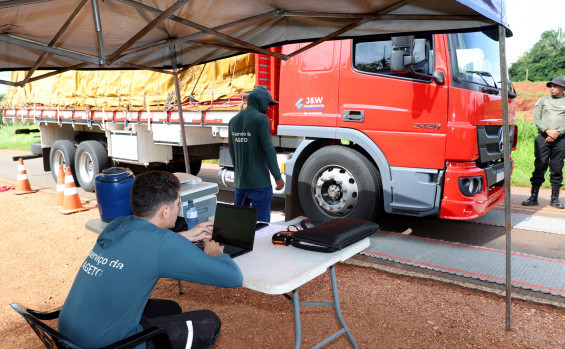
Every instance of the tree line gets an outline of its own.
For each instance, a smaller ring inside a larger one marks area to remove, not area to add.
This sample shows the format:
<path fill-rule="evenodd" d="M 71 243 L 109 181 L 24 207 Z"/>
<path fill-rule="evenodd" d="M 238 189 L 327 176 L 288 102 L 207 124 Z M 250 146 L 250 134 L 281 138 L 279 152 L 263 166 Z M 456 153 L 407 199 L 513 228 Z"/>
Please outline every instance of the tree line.
<path fill-rule="evenodd" d="M 557 76 L 565 77 L 565 34 L 560 27 L 556 30 L 552 30 L 542 33 L 540 39 L 531 49 L 527 51 L 513 64 L 509 67 L 509 76 L 512 81 L 548 81 Z"/>

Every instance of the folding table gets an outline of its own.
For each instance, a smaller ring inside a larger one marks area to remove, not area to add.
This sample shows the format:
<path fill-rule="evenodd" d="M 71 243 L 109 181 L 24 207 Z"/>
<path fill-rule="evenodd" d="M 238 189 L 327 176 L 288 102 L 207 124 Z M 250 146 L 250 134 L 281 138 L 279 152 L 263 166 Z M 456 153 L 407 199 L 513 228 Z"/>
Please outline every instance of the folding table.
<path fill-rule="evenodd" d="M 286 296 L 292 300 L 294 309 L 295 327 L 295 348 L 300 348 L 301 340 L 300 306 L 307 305 L 329 305 L 334 307 L 336 315 L 342 327 L 339 331 L 330 336 L 313 348 L 319 348 L 345 333 L 354 348 L 358 347 L 341 314 L 335 270 L 335 264 L 346 260 L 370 246 L 370 240 L 366 238 L 337 252 L 327 253 L 308 251 L 290 246 L 272 245 L 271 236 L 263 236 L 256 238 L 253 251 L 244 255 L 235 258 L 234 260 L 241 270 L 244 278 L 243 287 L 263 293 L 276 295 L 281 294 Z M 333 297 L 333 302 L 300 302 L 298 288 L 325 272 L 329 268 L 330 272 Z M 288 296 L 288 292 L 292 292 L 292 297 Z"/>

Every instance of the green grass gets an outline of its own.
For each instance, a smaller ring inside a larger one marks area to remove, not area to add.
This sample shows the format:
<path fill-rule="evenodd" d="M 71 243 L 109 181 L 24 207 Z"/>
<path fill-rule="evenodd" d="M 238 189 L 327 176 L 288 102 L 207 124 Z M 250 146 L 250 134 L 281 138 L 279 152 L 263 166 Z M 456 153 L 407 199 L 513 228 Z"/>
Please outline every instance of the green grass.
<path fill-rule="evenodd" d="M 518 127 L 518 141 L 517 148 L 511 155 L 514 160 L 514 167 L 511 179 L 512 186 L 523 186 L 527 187 L 531 186 L 530 179 L 532 172 L 534 169 L 534 141 L 538 134 L 536 126 L 533 123 L 521 118 L 517 118 L 516 123 Z M 549 177 L 549 171 L 547 171 L 545 178 L 547 179 L 542 186 L 542 188 L 550 188 Z"/>
<path fill-rule="evenodd" d="M 14 134 L 15 129 L 38 129 L 37 125 L 33 123 L 21 123 L 19 120 L 14 123 L 12 121 L 8 121 L 5 123 L 0 125 L 0 149 L 21 150 L 30 150 L 30 144 L 34 142 L 40 141 L 40 137 L 39 133 L 21 134 Z"/>

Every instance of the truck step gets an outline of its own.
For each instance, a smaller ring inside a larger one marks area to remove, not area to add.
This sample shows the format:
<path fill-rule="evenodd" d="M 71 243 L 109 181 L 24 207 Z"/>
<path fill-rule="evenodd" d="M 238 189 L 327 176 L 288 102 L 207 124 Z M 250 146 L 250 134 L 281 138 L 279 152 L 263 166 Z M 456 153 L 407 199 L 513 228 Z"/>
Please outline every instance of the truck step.
<path fill-rule="evenodd" d="M 13 156 L 12 159 L 14 161 L 19 161 L 20 157 L 21 158 L 25 160 L 38 158 L 43 156 L 39 155 L 30 154 L 28 155 Z"/>

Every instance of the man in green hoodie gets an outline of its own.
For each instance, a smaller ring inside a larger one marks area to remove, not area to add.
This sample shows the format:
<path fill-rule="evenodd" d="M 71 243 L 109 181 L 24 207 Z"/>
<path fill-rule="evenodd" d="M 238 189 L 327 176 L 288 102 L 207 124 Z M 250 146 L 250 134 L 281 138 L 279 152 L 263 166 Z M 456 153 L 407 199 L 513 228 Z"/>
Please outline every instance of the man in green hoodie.
<path fill-rule="evenodd" d="M 550 181 L 552 188 L 551 200 L 550 205 L 563 210 L 564 206 L 559 200 L 560 189 L 563 181 L 563 170 L 565 154 L 565 98 L 564 94 L 565 86 L 565 78 L 557 77 L 546 84 L 550 89 L 551 95 L 539 99 L 534 108 L 534 124 L 537 126 L 539 134 L 534 143 L 535 160 L 534 164 L 535 168 L 532 174 L 531 180 L 532 188 L 530 197 L 521 204 L 525 206 L 529 206 L 538 205 L 538 196 L 540 187 L 543 183 L 545 174 L 549 165 L 550 173 Z"/>
<path fill-rule="evenodd" d="M 60 313 L 58 328 L 62 334 L 83 347 L 94 348 L 102 347 L 157 325 L 166 328 L 173 348 L 210 348 L 219 334 L 221 322 L 217 315 L 210 311 L 204 310 L 183 313 L 179 305 L 175 301 L 149 299 L 159 278 L 168 278 L 221 287 L 237 287 L 242 285 L 243 279 L 240 269 L 215 241 L 207 240 L 203 252 L 191 242 L 211 237 L 212 222 L 202 223 L 188 231 L 177 234 L 168 229 L 174 226 L 178 215 L 180 183 L 174 175 L 166 172 L 152 171 L 137 176 L 132 186 L 131 199 L 132 216 L 116 218 L 102 231 L 93 248 L 80 268 Z M 149 341 L 146 348 L 158 348 L 159 344 Z M 145 343 L 138 347 L 145 348 Z"/>
<path fill-rule="evenodd" d="M 270 214 L 273 191 L 269 172 L 274 177 L 277 190 L 283 189 L 284 183 L 279 168 L 274 147 L 271 140 L 270 124 L 266 113 L 270 105 L 276 104 L 268 90 L 262 86 L 258 86 L 251 91 L 248 97 L 247 108 L 239 113 L 229 121 L 228 145 L 231 158 L 234 166 L 235 178 L 235 189 L 234 206 L 252 206 L 258 209 L 257 221 L 270 222 Z"/>

